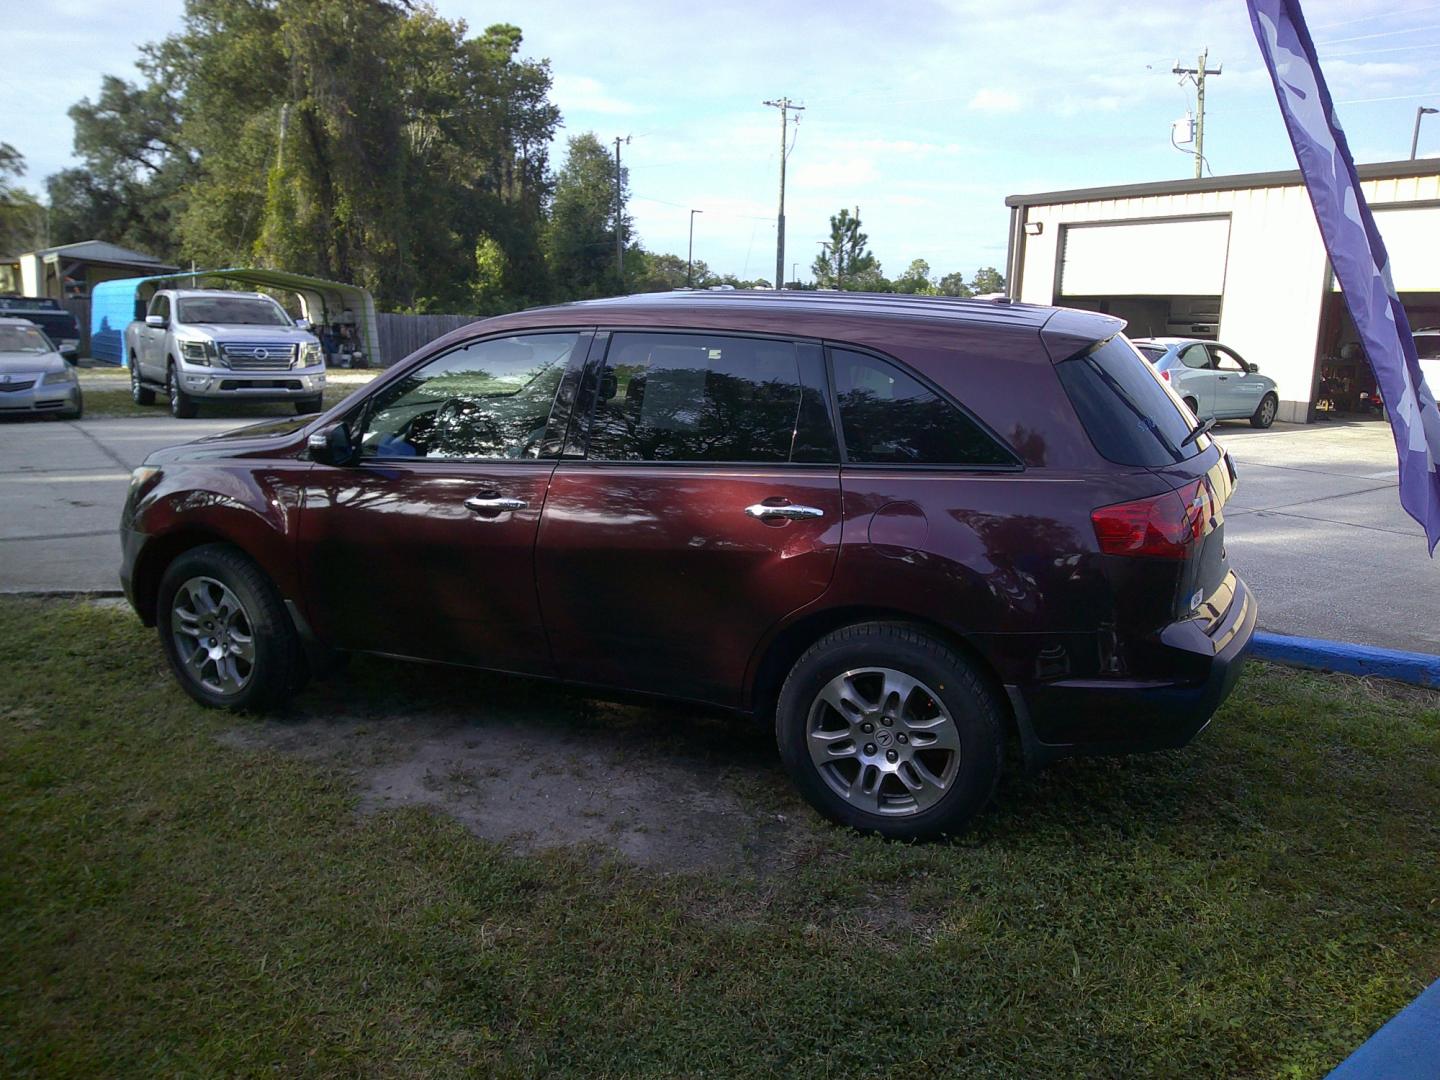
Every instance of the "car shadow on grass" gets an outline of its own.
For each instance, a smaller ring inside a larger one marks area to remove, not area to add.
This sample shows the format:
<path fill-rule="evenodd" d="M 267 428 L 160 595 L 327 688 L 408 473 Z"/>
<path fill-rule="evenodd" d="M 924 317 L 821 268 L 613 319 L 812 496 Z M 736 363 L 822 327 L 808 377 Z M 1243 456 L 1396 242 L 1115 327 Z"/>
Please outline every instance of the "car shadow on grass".
<path fill-rule="evenodd" d="M 478 837 L 526 851 L 577 847 L 661 871 L 715 870 L 769 875 L 862 844 L 883 844 L 826 823 L 800 799 L 782 769 L 768 725 L 672 703 L 615 703 L 551 684 L 450 668 L 358 656 L 347 669 L 310 687 L 282 719 L 248 721 L 226 737 L 242 745 L 267 747 L 340 769 L 355 784 L 362 813 L 418 807 L 450 815 Z M 1202 743 L 1185 750 L 1138 757 L 1064 761 L 1034 776 L 1012 768 L 1003 779 L 993 804 L 963 836 L 929 845 L 884 844 L 897 850 L 1050 841 L 1081 846 L 1094 835 L 1171 833 L 1186 821 L 1224 813 L 1224 804 L 1200 782 L 1214 759 Z"/>

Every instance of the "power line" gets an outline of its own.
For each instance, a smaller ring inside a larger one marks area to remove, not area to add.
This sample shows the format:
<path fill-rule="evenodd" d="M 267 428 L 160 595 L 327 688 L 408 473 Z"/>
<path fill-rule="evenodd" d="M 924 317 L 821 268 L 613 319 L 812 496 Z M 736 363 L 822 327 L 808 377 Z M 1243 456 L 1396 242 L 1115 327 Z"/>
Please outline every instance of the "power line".
<path fill-rule="evenodd" d="M 1431 25 L 1367 34 L 1316 42 L 1317 47 L 1335 44 L 1345 43 L 1399 35 L 1425 32 L 1440 29 L 1440 24 L 1431 24 Z"/>

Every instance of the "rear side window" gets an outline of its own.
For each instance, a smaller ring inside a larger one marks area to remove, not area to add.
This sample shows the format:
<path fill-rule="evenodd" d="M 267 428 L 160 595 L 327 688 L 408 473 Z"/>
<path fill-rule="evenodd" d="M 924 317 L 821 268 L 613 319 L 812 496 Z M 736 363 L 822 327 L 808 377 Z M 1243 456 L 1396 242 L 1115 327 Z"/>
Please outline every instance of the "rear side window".
<path fill-rule="evenodd" d="M 789 462 L 802 398 L 795 345 L 791 342 L 710 334 L 616 333 L 612 338 L 600 376 L 588 450 L 590 460 L 615 461 L 738 462 Z"/>
<path fill-rule="evenodd" d="M 871 355 L 835 348 L 831 353 L 838 409 L 848 462 L 864 464 L 945 465 L 1016 465 L 1016 458 L 965 413 L 898 367 Z"/>
<path fill-rule="evenodd" d="M 1112 463 L 1141 467 L 1163 467 L 1196 455 L 1202 448 L 1200 438 L 1182 446 L 1192 427 L 1179 402 L 1125 338 L 1118 335 L 1059 363 L 1055 368 L 1065 390 L 1097 450 Z"/>
<path fill-rule="evenodd" d="M 1145 359 L 1151 363 L 1156 363 L 1165 355 L 1166 349 L 1162 346 L 1141 344 L 1136 346 L 1137 349 Z"/>

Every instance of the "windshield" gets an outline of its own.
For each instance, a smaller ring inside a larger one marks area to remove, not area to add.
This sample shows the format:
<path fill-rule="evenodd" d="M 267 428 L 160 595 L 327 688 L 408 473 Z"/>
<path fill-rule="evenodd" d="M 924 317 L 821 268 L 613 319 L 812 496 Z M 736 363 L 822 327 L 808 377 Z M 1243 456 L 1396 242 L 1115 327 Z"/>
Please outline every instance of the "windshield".
<path fill-rule="evenodd" d="M 0 325 L 0 353 L 29 353 L 44 354 L 53 351 L 53 347 L 43 333 L 31 326 Z"/>
<path fill-rule="evenodd" d="M 283 310 L 273 301 L 255 298 L 237 297 L 193 297 L 180 299 L 178 307 L 178 321 L 183 324 L 199 324 L 289 326 L 290 320 Z"/>

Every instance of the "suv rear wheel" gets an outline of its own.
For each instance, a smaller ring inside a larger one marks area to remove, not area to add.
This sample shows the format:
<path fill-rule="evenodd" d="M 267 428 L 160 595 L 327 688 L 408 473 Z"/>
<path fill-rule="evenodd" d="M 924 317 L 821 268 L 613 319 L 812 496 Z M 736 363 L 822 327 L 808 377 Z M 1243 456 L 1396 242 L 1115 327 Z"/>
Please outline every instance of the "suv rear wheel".
<path fill-rule="evenodd" d="M 144 386 L 140 375 L 138 361 L 134 353 L 131 353 L 129 358 L 130 376 L 130 385 L 133 403 L 143 406 L 153 405 L 155 398 L 154 391 Z"/>
<path fill-rule="evenodd" d="M 198 411 L 194 399 L 185 393 L 181 387 L 176 365 L 173 361 L 168 365 L 167 374 L 167 388 L 171 415 L 177 418 L 192 418 L 196 416 Z"/>
<path fill-rule="evenodd" d="M 908 624 L 873 621 L 843 628 L 823 637 L 796 662 L 781 691 L 776 714 L 777 743 L 786 768 L 804 796 L 820 813 L 840 824 L 894 838 L 915 839 L 962 831 L 991 798 L 1000 774 L 1003 744 L 999 702 L 972 665 L 945 643 Z"/>
<path fill-rule="evenodd" d="M 261 711 L 279 705 L 303 684 L 306 672 L 299 639 L 276 589 L 257 564 L 237 548 L 226 544 L 208 544 L 186 551 L 172 562 L 161 579 L 157 608 L 157 627 L 164 652 L 181 686 L 193 698 L 208 707 Z"/>

